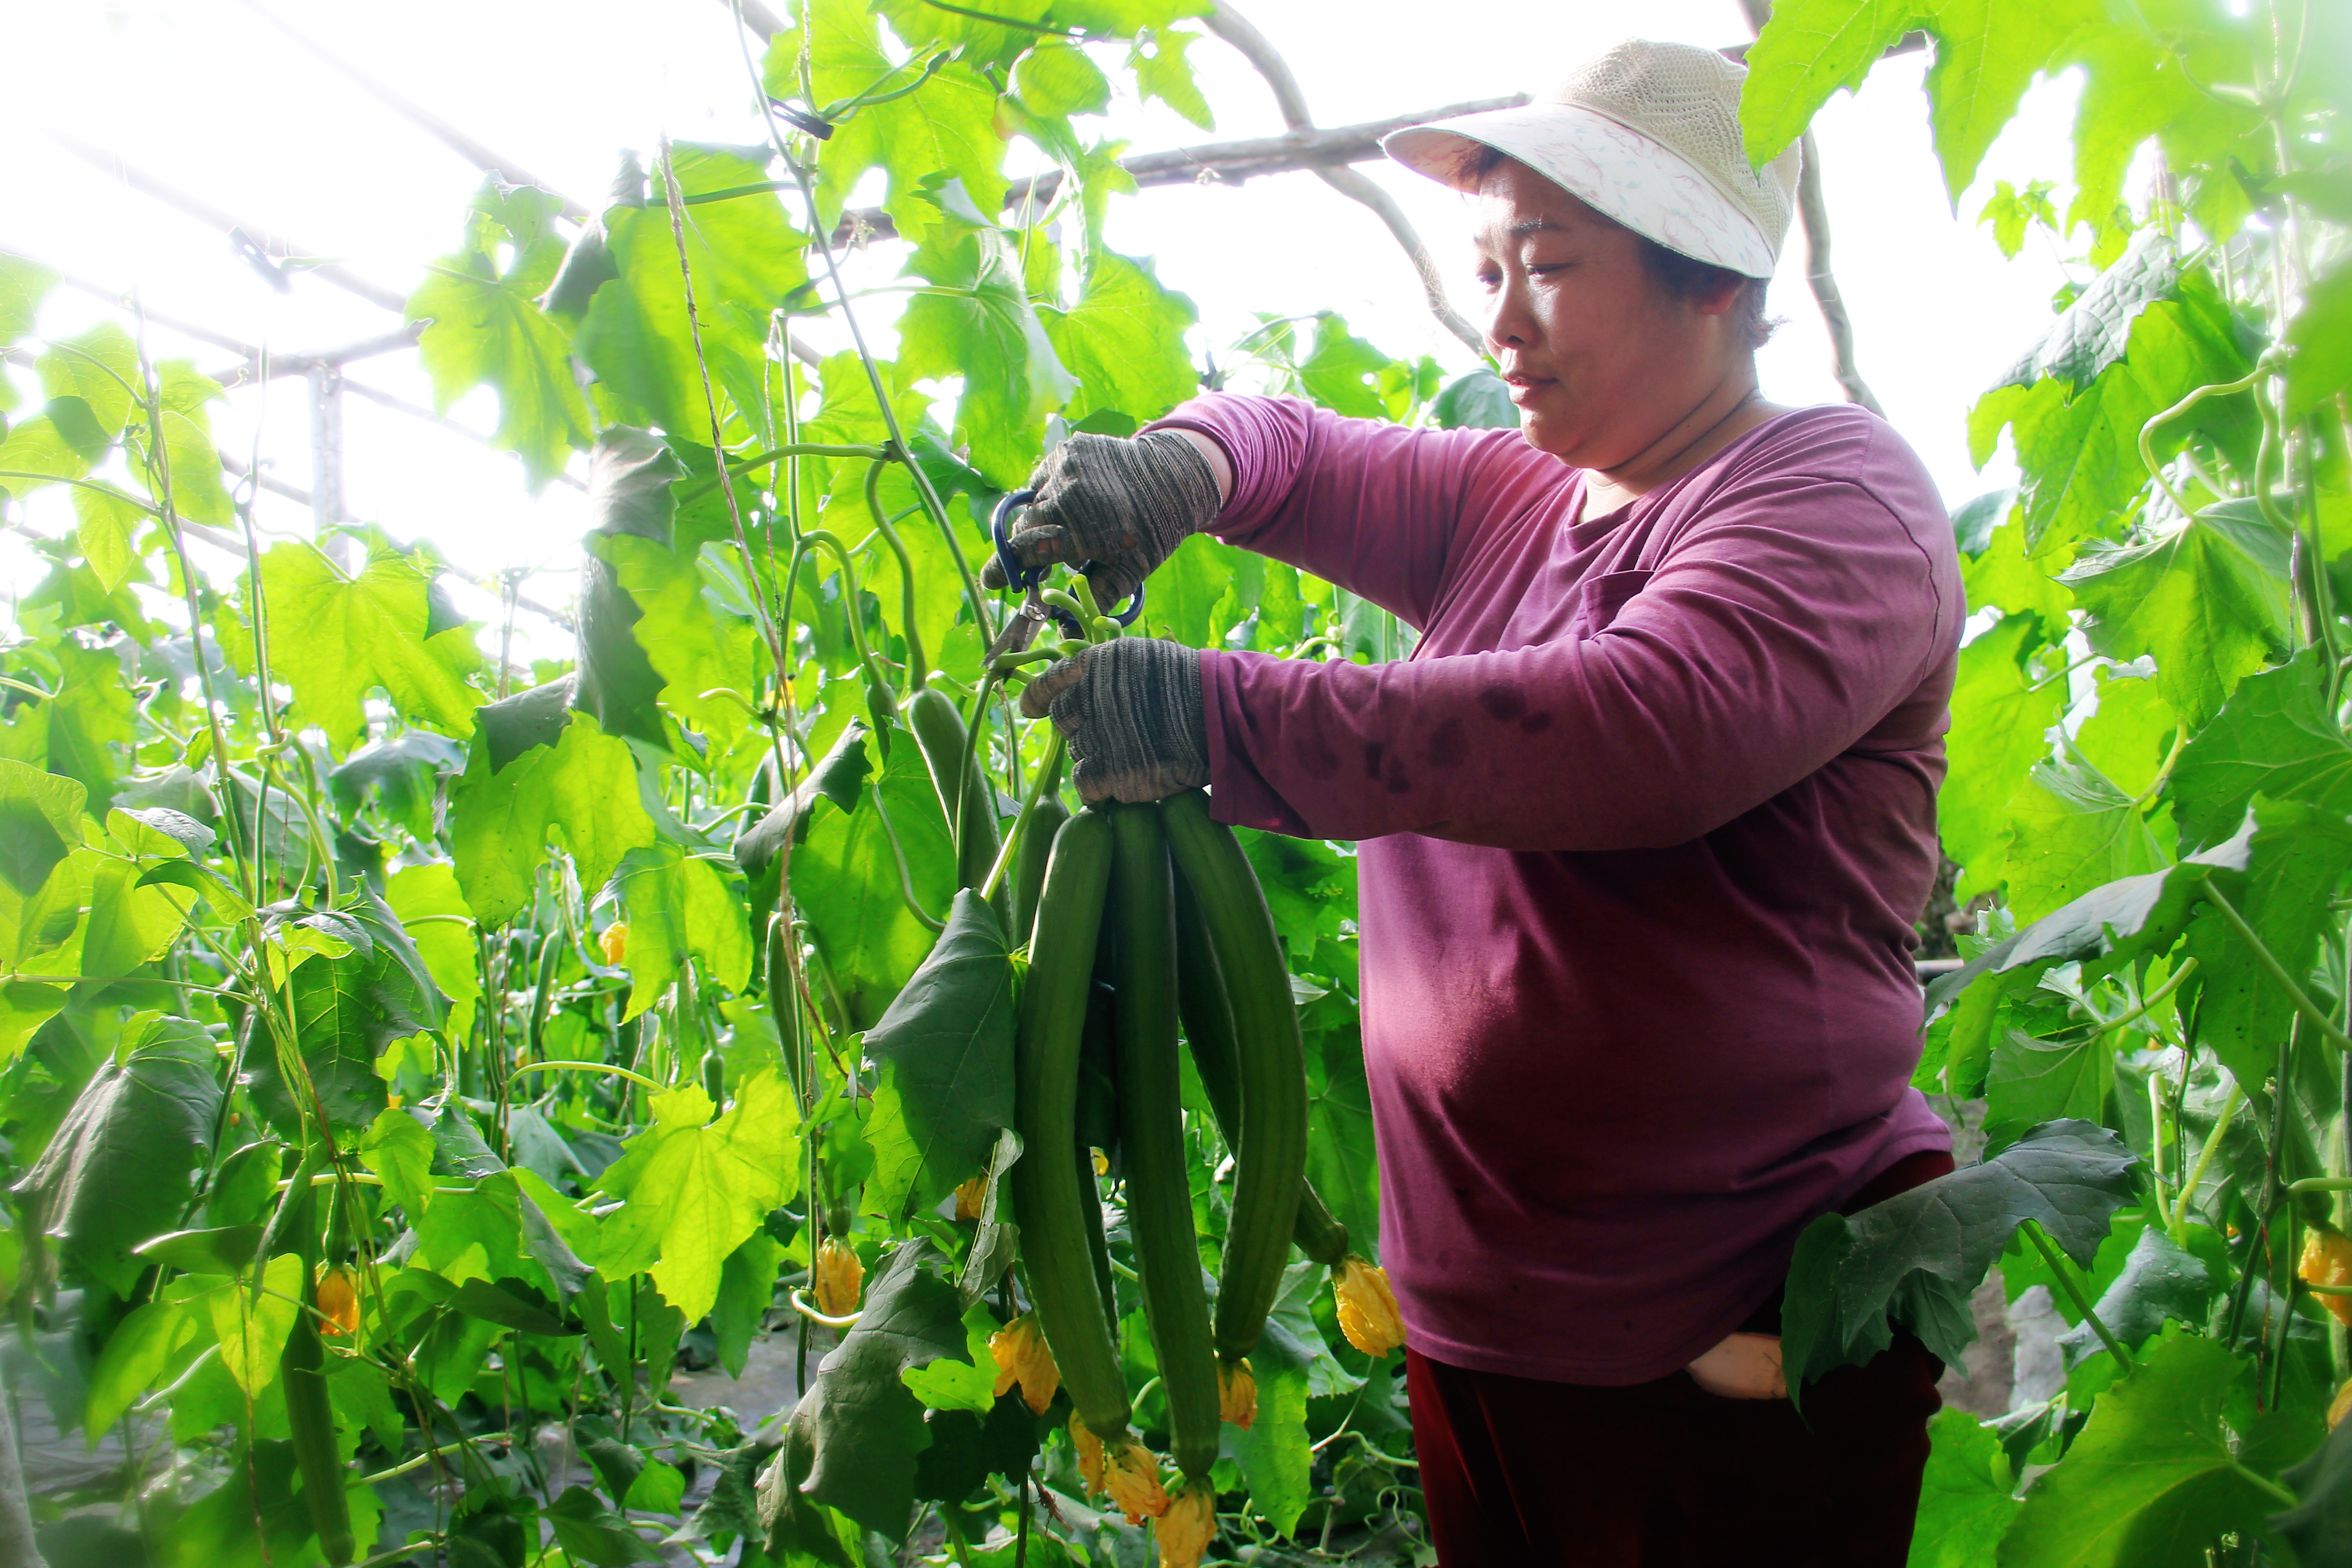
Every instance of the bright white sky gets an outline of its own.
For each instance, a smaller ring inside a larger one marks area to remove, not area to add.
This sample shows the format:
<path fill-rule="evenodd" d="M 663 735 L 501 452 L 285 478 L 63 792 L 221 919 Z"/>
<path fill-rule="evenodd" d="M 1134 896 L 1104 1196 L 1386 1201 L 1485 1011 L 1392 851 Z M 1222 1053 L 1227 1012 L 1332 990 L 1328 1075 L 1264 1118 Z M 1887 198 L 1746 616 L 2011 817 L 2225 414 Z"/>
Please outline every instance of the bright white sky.
<path fill-rule="evenodd" d="M 372 338 L 399 324 L 389 313 L 312 278 L 279 294 L 235 256 L 223 235 L 68 156 L 42 133 L 52 128 L 103 146 L 170 183 L 404 293 L 426 259 L 451 249 L 478 171 L 306 53 L 239 0 L 131 0 L 64 5 L 4 0 L 0 17 L 13 66 L 0 116 L 0 245 L 111 289 L 139 288 L 149 310 L 288 353 Z M 2063 175 L 2072 84 L 2037 88 L 1953 216 L 1929 151 L 1922 83 L 1926 56 L 1882 64 L 1859 96 L 1836 98 L 1817 120 L 1840 279 L 1855 323 L 1862 371 L 1955 506 L 2007 477 L 1969 466 L 1963 428 L 1968 404 L 2044 327 L 2063 271 L 2040 235 L 2011 263 L 1974 220 L 1992 179 Z M 751 141 L 758 132 L 730 15 L 717 0 L 276 0 L 322 44 L 584 204 L 597 203 L 620 147 L 652 148 L 659 138 Z M 1381 348 L 1468 368 L 1471 356 L 1428 317 L 1408 263 L 1373 215 L 1304 173 L 1226 188 L 1158 188 L 1114 204 L 1110 244 L 1156 259 L 1162 282 L 1191 296 L 1202 317 L 1197 346 L 1220 350 L 1264 312 L 1338 310 Z M 1518 90 L 1539 91 L 1623 34 L 1623 8 L 1541 4 L 1249 0 L 1244 10 L 1294 65 L 1319 123 L 1336 125 Z M 521 565 L 545 571 L 525 591 L 562 600 L 584 515 L 580 493 L 559 485 L 531 497 L 515 460 L 357 396 L 346 397 L 347 503 L 398 538 L 427 538 L 459 569 L 478 576 Z M 1218 125 L 1204 134 L 1160 106 L 1120 100 L 1102 125 L 1140 152 L 1281 131 L 1269 92 L 1239 55 L 1210 37 L 1191 51 Z M 1788 323 L 1762 357 L 1766 394 L 1790 403 L 1838 399 L 1793 229 L 1771 304 Z M 214 415 L 223 445 L 307 486 L 311 459 L 301 382 L 241 391 Z M 1363 165 L 1399 197 L 1440 258 L 1465 314 L 1477 314 L 1461 199 L 1399 168 Z M 1748 36 L 1736 0 L 1654 0 L 1639 11 L 1648 36 L 1717 47 Z M 352 366 L 351 379 L 422 404 L 430 392 L 412 352 Z M 102 302 L 60 287 L 41 319 L 58 335 L 106 314 Z M 152 347 L 220 370 L 235 356 L 155 327 Z M 257 516 L 268 529 L 308 532 L 308 509 L 265 493 Z M 0 578 L 26 587 L 31 562 L 21 541 L 0 535 Z M 63 495 L 49 491 L 31 509 L 43 532 L 71 526 Z M 450 412 L 477 431 L 496 421 L 487 388 Z"/>

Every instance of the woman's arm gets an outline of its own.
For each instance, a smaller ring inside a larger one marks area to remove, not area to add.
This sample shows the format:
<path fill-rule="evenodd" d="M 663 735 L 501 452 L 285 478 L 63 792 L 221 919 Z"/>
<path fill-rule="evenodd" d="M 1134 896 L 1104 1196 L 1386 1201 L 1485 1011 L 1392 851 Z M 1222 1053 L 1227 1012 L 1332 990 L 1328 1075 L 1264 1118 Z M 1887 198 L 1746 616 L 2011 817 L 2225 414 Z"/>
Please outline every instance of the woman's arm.
<path fill-rule="evenodd" d="M 1228 542 L 1292 563 L 1391 611 L 1416 628 L 1426 624 L 1447 564 L 1481 519 L 1464 516 L 1475 483 L 1491 491 L 1495 465 L 1522 465 L 1554 486 L 1565 473 L 1559 460 L 1528 447 L 1516 431 L 1419 429 L 1342 417 L 1297 399 L 1212 393 L 1192 400 L 1148 429 L 1178 432 L 1201 447 L 1216 474 L 1224 506 L 1207 530 Z"/>
<path fill-rule="evenodd" d="M 1662 847 L 1701 837 L 1786 789 L 1862 740 L 1932 674 L 1956 637 L 1959 606 L 1925 549 L 1885 506 L 1850 483 L 1781 478 L 1776 489 L 1698 527 L 1600 633 L 1509 651 L 1434 657 L 1368 667 L 1212 653 L 1202 656 L 1202 703 L 1216 813 L 1225 821 L 1304 836 L 1360 840 L 1404 831 L 1507 849 L 1565 851 Z"/>

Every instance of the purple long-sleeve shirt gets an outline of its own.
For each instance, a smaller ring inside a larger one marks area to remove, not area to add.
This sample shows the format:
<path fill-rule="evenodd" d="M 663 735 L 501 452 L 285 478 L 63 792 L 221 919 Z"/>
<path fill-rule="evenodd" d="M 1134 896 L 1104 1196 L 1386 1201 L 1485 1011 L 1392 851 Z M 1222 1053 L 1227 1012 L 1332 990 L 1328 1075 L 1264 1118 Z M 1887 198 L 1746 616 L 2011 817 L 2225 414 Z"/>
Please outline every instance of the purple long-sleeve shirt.
<path fill-rule="evenodd" d="M 1381 1171 L 1381 1247 L 1413 1347 L 1450 1364 L 1557 1381 L 1630 1385 L 1681 1368 L 1741 1323 L 1779 1285 L 1799 1230 L 1902 1156 L 1948 1146 L 1947 1128 L 1909 1085 L 1922 1015 L 1909 947 L 1939 862 L 1933 814 L 1963 604 L 1952 530 L 1923 465 L 1888 425 L 1853 407 L 1811 407 L 1774 417 L 1685 476 L 1610 514 L 1578 520 L 1583 474 L 1506 430 L 1425 431 L 1341 418 L 1296 400 L 1204 395 L 1160 423 L 1206 434 L 1230 455 L 1237 479 L 1213 529 L 1229 541 L 1296 564 L 1392 611 L 1422 633 L 1409 661 L 1369 667 L 1208 652 L 1202 669 L 1214 810 L 1223 821 L 1297 835 L 1359 840 L 1363 1036 Z"/>

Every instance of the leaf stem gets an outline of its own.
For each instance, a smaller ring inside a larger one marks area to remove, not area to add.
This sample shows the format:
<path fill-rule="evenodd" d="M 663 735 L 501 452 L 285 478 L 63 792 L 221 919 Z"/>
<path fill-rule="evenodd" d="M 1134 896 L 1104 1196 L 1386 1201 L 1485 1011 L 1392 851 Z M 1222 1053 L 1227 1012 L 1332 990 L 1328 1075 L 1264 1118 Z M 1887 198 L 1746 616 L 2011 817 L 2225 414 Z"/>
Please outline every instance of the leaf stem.
<path fill-rule="evenodd" d="M 2210 396 L 2232 394 L 2252 389 L 2270 371 L 2265 366 L 2259 366 L 2239 381 L 2210 384 L 2194 389 L 2172 406 L 2155 414 L 2142 425 L 2137 441 L 2138 453 L 2152 479 L 2185 517 L 2194 515 L 2186 501 L 2167 479 L 2154 455 L 2153 440 L 2157 429 L 2186 413 Z"/>
<path fill-rule="evenodd" d="M 909 865 L 899 837 L 888 814 L 878 781 L 868 784 L 876 812 L 891 852 L 898 873 L 902 901 L 917 920 L 935 934 L 943 932 L 945 923 L 928 913 L 920 904 L 913 887 Z"/>
<path fill-rule="evenodd" d="M 982 900 L 992 898 L 1012 860 L 1023 833 L 1029 828 L 1049 781 L 1057 777 L 1066 740 L 1057 727 L 1050 737 L 1029 791 L 1013 828 L 1005 839 L 995 862 L 979 891 Z"/>
<path fill-rule="evenodd" d="M 2222 1106 L 2174 1206 L 2170 1232 L 2175 1244 L 2185 1245 L 2189 1205 L 2193 1201 L 2206 1174 L 2245 1099 L 2242 1085 L 2232 1079 Z"/>
<path fill-rule="evenodd" d="M 2020 1228 L 2038 1251 L 2084 1322 L 2088 1322 L 2108 1352 L 2126 1370 L 2135 1364 L 2132 1355 L 2096 1313 L 2069 1262 L 2047 1237 L 2037 1221 L 2027 1218 Z"/>
<path fill-rule="evenodd" d="M 2263 1477 L 2238 1461 L 2232 1460 L 2229 1468 L 2245 1480 L 2284 1506 L 2291 1508 L 2299 1506 L 2303 1500 L 2279 1483 Z"/>
<path fill-rule="evenodd" d="M 917 585 L 910 556 L 879 500 L 879 483 L 885 461 L 878 458 L 869 463 L 864 487 L 865 499 L 877 532 L 880 534 L 896 558 L 901 578 L 902 633 L 908 654 L 908 692 L 923 689 L 927 682 L 928 663 L 917 622 Z"/>
<path fill-rule="evenodd" d="M 650 1091 L 662 1092 L 667 1086 L 630 1069 L 616 1064 L 560 1059 L 527 1063 L 515 1070 L 506 1081 L 509 1087 L 524 1075 L 530 1072 L 572 1071 L 607 1074 L 625 1079 Z"/>

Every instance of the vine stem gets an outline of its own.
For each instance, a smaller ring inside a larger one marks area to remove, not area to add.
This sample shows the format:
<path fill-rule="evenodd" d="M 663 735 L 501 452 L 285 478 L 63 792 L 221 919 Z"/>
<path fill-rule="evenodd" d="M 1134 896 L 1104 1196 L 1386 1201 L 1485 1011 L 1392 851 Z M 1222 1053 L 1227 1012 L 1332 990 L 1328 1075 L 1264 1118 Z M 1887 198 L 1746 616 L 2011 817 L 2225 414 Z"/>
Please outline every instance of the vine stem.
<path fill-rule="evenodd" d="M 607 1074 L 622 1078 L 654 1092 L 663 1092 L 667 1086 L 628 1068 L 611 1063 L 567 1060 L 551 1060 L 524 1064 L 516 1070 L 505 1080 L 509 1087 L 526 1074 L 536 1071 L 572 1071 Z"/>
<path fill-rule="evenodd" d="M 1007 836 L 980 893 L 983 901 L 992 898 L 1013 858 L 1023 833 L 1029 828 L 1049 780 L 1056 777 L 1065 747 L 1065 738 L 1057 728 L 1049 739 L 1031 787 L 1011 832 Z"/>
<path fill-rule="evenodd" d="M 2193 1201 L 2206 1174 L 2245 1099 L 2242 1086 L 2233 1078 L 2220 1113 L 2180 1190 L 2179 1200 L 2174 1207 L 2170 1233 L 2176 1244 L 2185 1246 L 2189 1207 Z"/>
<path fill-rule="evenodd" d="M 2020 1226 L 2032 1244 L 2035 1247 L 2069 1299 L 2120 1365 L 2129 1370 L 2136 1363 L 2128 1351 L 2098 1315 L 2068 1262 L 2035 1220 L 2027 1219 Z"/>

